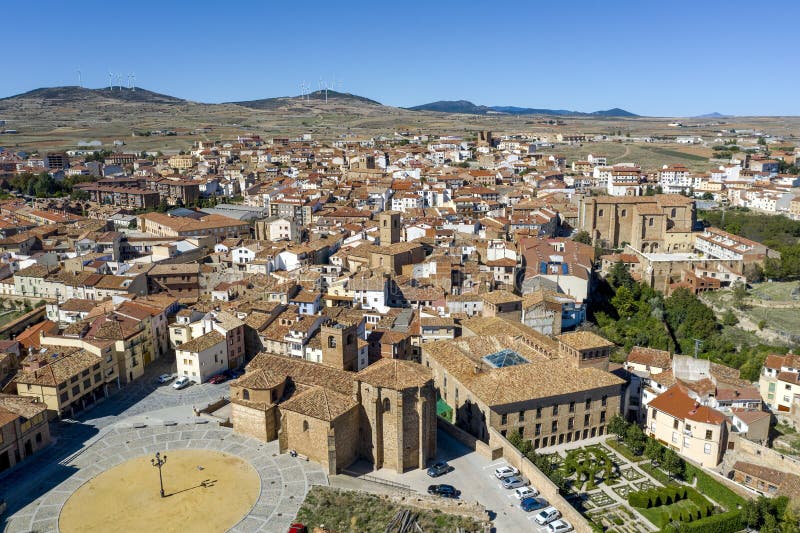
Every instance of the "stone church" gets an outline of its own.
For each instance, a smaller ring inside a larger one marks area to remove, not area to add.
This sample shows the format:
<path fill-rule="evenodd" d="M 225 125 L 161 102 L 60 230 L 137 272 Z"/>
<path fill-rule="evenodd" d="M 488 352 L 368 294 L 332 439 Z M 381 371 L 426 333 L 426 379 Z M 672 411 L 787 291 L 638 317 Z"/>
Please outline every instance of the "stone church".
<path fill-rule="evenodd" d="M 431 371 L 418 363 L 394 359 L 382 359 L 357 372 L 351 370 L 352 353 L 357 341 L 348 327 L 327 326 L 323 330 L 321 363 L 315 363 L 292 357 L 260 353 L 247 365 L 245 375 L 231 382 L 232 423 L 235 431 L 265 441 L 278 439 L 281 451 L 293 450 L 323 465 L 330 474 L 336 474 L 360 458 L 373 463 L 375 469 L 388 468 L 401 472 L 412 469 L 425 467 L 436 451 L 436 395 Z"/>

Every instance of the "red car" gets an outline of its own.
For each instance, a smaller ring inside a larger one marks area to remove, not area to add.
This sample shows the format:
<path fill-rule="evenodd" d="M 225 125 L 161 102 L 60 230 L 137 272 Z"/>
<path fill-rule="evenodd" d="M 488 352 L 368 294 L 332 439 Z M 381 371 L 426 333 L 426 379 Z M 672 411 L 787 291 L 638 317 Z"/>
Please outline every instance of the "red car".
<path fill-rule="evenodd" d="M 225 375 L 223 374 L 220 374 L 213 376 L 207 381 L 212 384 L 216 384 L 223 383 L 227 379 Z"/>
<path fill-rule="evenodd" d="M 308 531 L 307 527 L 304 525 L 300 523 L 292 523 L 288 532 L 289 533 L 307 533 Z"/>

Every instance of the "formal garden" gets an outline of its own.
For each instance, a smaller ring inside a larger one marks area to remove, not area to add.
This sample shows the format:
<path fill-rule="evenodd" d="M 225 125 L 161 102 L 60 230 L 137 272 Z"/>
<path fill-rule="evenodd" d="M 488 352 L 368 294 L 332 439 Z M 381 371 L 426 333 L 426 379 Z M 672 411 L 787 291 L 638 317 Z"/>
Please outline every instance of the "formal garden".
<path fill-rule="evenodd" d="M 747 528 L 778 533 L 799 533 L 795 511 L 784 498 L 745 499 L 712 474 L 685 462 L 676 452 L 647 437 L 637 425 L 628 423 L 620 417 L 613 417 L 609 424 L 609 433 L 614 436 L 601 443 L 548 454 L 539 454 L 518 434 L 512 433 L 508 440 L 557 485 L 567 500 L 588 519 L 595 530 L 625 533 L 647 533 L 655 531 L 709 533 L 733 533 Z"/>

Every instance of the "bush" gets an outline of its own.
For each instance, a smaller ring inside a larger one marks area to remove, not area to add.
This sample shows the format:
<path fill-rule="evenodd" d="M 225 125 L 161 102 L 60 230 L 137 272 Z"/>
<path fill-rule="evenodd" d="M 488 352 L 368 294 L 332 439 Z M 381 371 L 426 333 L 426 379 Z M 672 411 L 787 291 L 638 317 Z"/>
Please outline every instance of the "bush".
<path fill-rule="evenodd" d="M 734 533 L 743 529 L 745 525 L 741 516 L 741 512 L 737 510 L 711 516 L 691 522 L 681 524 L 680 531 L 692 533 Z M 673 533 L 676 530 L 668 524 L 662 531 Z"/>

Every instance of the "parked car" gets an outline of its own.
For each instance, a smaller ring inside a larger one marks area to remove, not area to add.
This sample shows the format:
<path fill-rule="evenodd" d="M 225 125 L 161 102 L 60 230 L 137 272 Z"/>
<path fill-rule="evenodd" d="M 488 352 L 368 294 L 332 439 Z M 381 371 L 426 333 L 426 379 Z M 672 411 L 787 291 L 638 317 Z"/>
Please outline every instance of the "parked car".
<path fill-rule="evenodd" d="M 520 508 L 524 511 L 528 512 L 537 511 L 546 508 L 549 504 L 545 499 L 541 498 L 530 497 L 526 497 L 521 500 L 520 504 Z"/>
<path fill-rule="evenodd" d="M 553 521 L 558 519 L 561 515 L 559 511 L 554 506 L 550 506 L 546 508 L 541 510 L 533 519 L 540 525 L 546 525 Z"/>
<path fill-rule="evenodd" d="M 517 499 L 522 500 L 529 497 L 534 497 L 538 495 L 538 490 L 533 487 L 529 485 L 521 487 L 515 489 L 514 493 Z"/>
<path fill-rule="evenodd" d="M 564 533 L 572 531 L 573 527 L 569 522 L 561 519 L 558 519 L 548 524 L 547 528 L 549 533 Z"/>
<path fill-rule="evenodd" d="M 502 481 L 503 488 L 507 489 L 512 489 L 520 487 L 527 485 L 527 480 L 519 476 L 514 476 L 506 478 Z"/>
<path fill-rule="evenodd" d="M 495 469 L 494 474 L 498 479 L 503 479 L 514 476 L 518 475 L 519 471 L 515 468 L 510 466 L 503 466 Z"/>
<path fill-rule="evenodd" d="M 451 485 L 443 484 L 437 485 L 430 485 L 427 490 L 428 494 L 441 496 L 447 498 L 456 498 L 460 495 L 460 491 Z"/>
<path fill-rule="evenodd" d="M 184 388 L 190 384 L 190 382 L 189 378 L 185 376 L 181 376 L 172 385 L 174 389 L 179 390 Z"/>
<path fill-rule="evenodd" d="M 224 374 L 219 374 L 212 376 L 208 381 L 208 383 L 215 384 L 219 384 L 224 382 L 228 379 L 227 378 Z"/>
<path fill-rule="evenodd" d="M 288 533 L 307 533 L 308 531 L 307 527 L 303 524 L 301 523 L 292 523 L 288 531 Z"/>
<path fill-rule="evenodd" d="M 167 383 L 172 380 L 175 376 L 171 374 L 161 374 L 155 381 L 159 384 L 163 384 Z"/>
<path fill-rule="evenodd" d="M 241 377 L 245 373 L 243 369 L 238 368 L 231 371 L 231 378 L 234 379 Z"/>
<path fill-rule="evenodd" d="M 447 463 L 442 461 L 432 464 L 427 470 L 427 475 L 435 478 L 450 472 L 455 469 Z"/>

